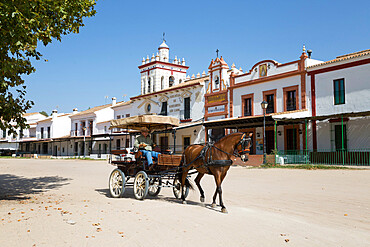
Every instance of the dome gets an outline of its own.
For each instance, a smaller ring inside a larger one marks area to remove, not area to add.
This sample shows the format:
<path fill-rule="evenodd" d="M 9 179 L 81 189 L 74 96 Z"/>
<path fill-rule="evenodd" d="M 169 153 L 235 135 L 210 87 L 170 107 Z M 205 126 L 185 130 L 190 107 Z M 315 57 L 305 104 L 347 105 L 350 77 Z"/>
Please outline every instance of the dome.
<path fill-rule="evenodd" d="M 164 48 L 165 48 L 169 49 L 168 45 L 164 42 L 166 41 L 163 41 L 161 45 L 160 44 L 159 49 Z"/>

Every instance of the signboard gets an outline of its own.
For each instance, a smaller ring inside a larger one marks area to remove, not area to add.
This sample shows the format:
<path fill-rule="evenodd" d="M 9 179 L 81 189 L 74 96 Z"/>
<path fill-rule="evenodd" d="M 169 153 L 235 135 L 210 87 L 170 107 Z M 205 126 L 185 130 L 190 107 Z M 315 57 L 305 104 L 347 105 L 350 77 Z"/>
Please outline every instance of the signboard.
<path fill-rule="evenodd" d="M 212 113 L 223 112 L 225 111 L 225 105 L 222 105 L 218 106 L 208 107 L 208 113 Z"/>
<path fill-rule="evenodd" d="M 227 97 L 225 96 L 227 96 L 225 92 L 224 94 L 215 95 L 211 96 L 208 97 L 208 103 L 213 103 L 218 102 L 225 101 Z"/>

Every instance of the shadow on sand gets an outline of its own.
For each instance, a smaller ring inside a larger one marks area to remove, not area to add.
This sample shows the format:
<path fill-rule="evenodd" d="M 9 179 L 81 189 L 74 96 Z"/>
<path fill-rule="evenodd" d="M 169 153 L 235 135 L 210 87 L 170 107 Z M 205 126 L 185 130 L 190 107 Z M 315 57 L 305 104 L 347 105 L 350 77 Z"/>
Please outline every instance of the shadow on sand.
<path fill-rule="evenodd" d="M 148 196 L 144 199 L 147 200 L 160 200 L 172 203 L 181 204 L 183 204 L 181 200 L 174 197 L 169 197 L 160 195 L 156 196 L 152 197 L 154 196 L 146 195 Z M 188 200 L 186 202 L 187 205 L 199 206 L 214 211 L 221 212 L 221 210 L 217 208 L 212 208 L 211 204 L 208 204 L 200 202 L 196 202 Z M 134 195 L 133 188 L 127 187 L 129 188 L 126 188 L 122 199 L 136 199 Z M 110 195 L 109 189 L 95 189 L 95 191 L 99 193 L 101 195 L 103 195 L 108 198 L 112 198 Z M 122 198 L 116 198 L 118 200 Z"/>
<path fill-rule="evenodd" d="M 57 189 L 64 185 L 70 184 L 66 182 L 72 179 L 67 178 L 63 178 L 58 176 L 27 178 L 18 176 L 10 174 L 0 174 L 0 200 L 20 200 L 29 199 L 31 195 L 37 194 L 47 191 L 45 190 Z"/>

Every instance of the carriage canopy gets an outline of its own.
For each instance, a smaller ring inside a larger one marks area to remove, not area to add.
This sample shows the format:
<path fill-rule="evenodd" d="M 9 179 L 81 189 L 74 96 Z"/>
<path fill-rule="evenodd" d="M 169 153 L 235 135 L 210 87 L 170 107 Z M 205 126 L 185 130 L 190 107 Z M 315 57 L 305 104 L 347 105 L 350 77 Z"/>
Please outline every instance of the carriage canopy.
<path fill-rule="evenodd" d="M 137 115 L 139 116 L 134 116 L 121 119 L 116 119 L 111 121 L 111 124 L 110 129 L 115 128 L 122 128 L 126 129 L 139 130 L 143 127 L 147 127 L 150 131 L 155 130 L 171 129 L 171 128 L 179 126 L 179 119 L 174 117 L 165 116 L 159 115 Z"/>

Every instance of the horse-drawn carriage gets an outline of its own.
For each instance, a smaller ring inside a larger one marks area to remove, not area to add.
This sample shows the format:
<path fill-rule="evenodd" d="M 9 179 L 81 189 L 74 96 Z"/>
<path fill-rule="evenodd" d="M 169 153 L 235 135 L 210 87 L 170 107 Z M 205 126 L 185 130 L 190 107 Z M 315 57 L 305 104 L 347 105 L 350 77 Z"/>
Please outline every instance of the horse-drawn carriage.
<path fill-rule="evenodd" d="M 181 194 L 181 184 L 178 176 L 176 176 L 181 168 L 180 165 L 182 155 L 172 154 L 170 150 L 166 150 L 158 155 L 158 159 L 153 160 L 154 166 L 150 169 L 147 161 L 140 150 L 135 148 L 125 148 L 111 151 L 110 163 L 118 167 L 112 171 L 109 180 L 109 190 L 112 197 L 122 197 L 127 186 L 133 186 L 134 194 L 136 199 L 143 200 L 148 194 L 151 196 L 157 196 L 163 187 L 172 187 L 175 198 L 180 198 Z M 179 125 L 179 120 L 173 117 L 153 115 L 140 115 L 112 121 L 111 128 L 116 128 L 125 129 L 127 134 L 132 133 L 137 133 L 143 126 L 152 131 L 167 133 Z M 186 186 L 185 190 L 186 197 L 189 192 L 189 188 Z M 133 182 L 129 181 L 133 177 Z"/>
<path fill-rule="evenodd" d="M 122 197 L 127 186 L 133 186 L 134 194 L 137 199 L 143 200 L 147 195 L 156 196 L 163 187 L 172 187 L 175 198 L 181 198 L 184 203 L 191 187 L 189 180 L 189 171 L 193 169 L 193 173 L 198 173 L 195 182 L 200 192 L 200 200 L 204 202 L 204 192 L 199 182 L 206 173 L 215 176 L 216 189 L 213 199 L 212 207 L 216 207 L 216 196 L 219 195 L 219 199 L 222 212 L 227 212 L 222 200 L 222 195 L 221 184 L 229 168 L 235 159 L 239 157 L 245 163 L 248 159 L 249 149 L 251 142 L 251 134 L 236 132 L 225 136 L 216 142 L 209 142 L 205 144 L 193 144 L 186 148 L 182 155 L 178 155 L 167 153 L 159 154 L 158 159 L 154 161 L 154 169 L 149 169 L 146 161 L 139 150 L 130 149 L 118 150 L 112 150 L 110 162 L 118 167 L 112 171 L 109 180 L 109 189 L 112 197 Z M 143 127 L 147 127 L 150 131 L 170 130 L 179 125 L 179 120 L 173 117 L 152 115 L 142 115 L 112 121 L 111 128 L 122 128 L 128 130 L 138 130 Z M 134 178 L 133 184 L 129 182 L 130 178 Z"/>

